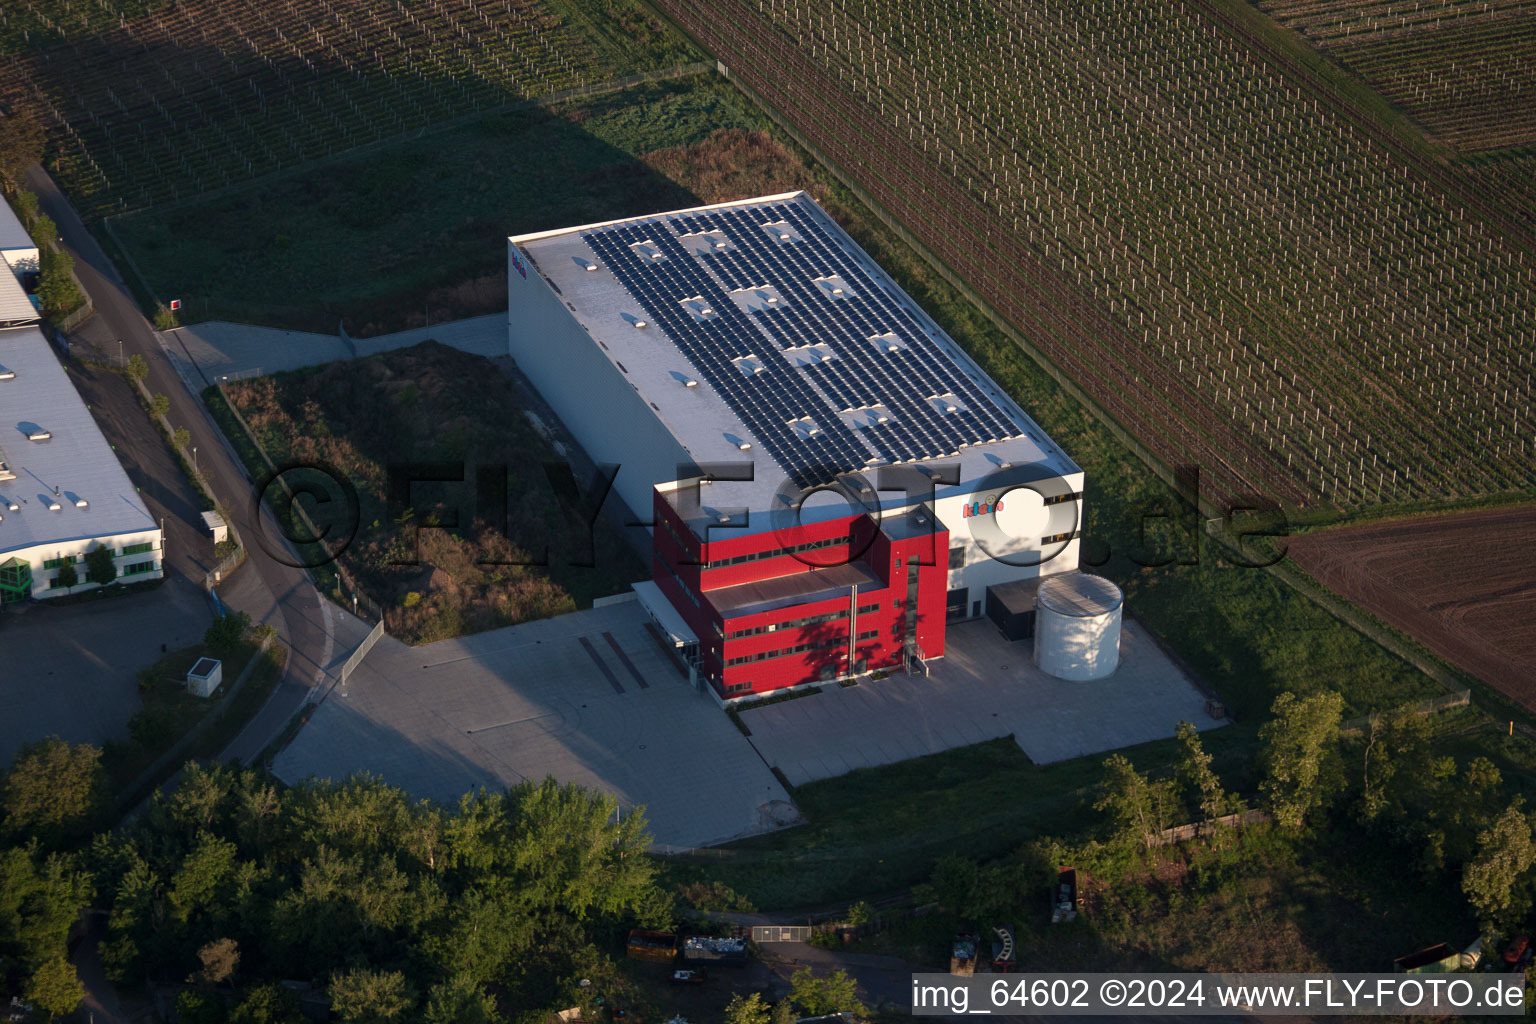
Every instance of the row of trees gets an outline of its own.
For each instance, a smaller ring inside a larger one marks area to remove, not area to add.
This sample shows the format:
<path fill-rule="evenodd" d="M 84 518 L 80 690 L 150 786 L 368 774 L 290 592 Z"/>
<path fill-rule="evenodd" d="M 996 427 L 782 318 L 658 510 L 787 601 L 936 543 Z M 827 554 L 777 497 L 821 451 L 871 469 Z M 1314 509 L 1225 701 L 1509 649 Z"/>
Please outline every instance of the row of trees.
<path fill-rule="evenodd" d="M 466 796 L 451 810 L 411 799 L 368 776 L 280 789 L 256 772 L 191 765 L 173 795 L 157 799 L 134 827 L 96 840 L 90 853 L 110 919 L 102 956 L 114 978 L 122 982 L 193 980 L 183 1007 L 198 1024 L 296 1021 L 293 993 L 272 984 L 287 978 L 317 982 L 343 1021 L 440 1023 L 493 1019 L 497 1003 L 519 1008 L 570 1006 L 582 1001 L 577 979 L 592 974 L 599 951 L 627 922 L 664 926 L 671 922 L 671 902 L 657 884 L 642 815 L 617 816 L 613 798 L 552 782 Z"/>
<path fill-rule="evenodd" d="M 1511 925 L 1531 907 L 1536 888 L 1536 816 L 1526 809 L 1521 795 L 1505 801 L 1500 770 L 1483 756 L 1459 765 L 1454 757 L 1434 755 L 1431 719 L 1409 708 L 1371 717 L 1356 740 L 1341 737 L 1342 696 L 1329 690 L 1307 695 L 1281 693 L 1271 708 L 1273 717 L 1259 729 L 1259 803 L 1279 829 L 1297 837 L 1317 829 L 1334 811 L 1352 815 L 1355 823 L 1412 854 L 1416 870 L 1429 877 L 1459 866 L 1463 891 L 1484 924 L 1494 928 Z M 1182 722 L 1177 733 L 1181 750 L 1170 779 L 1152 780 L 1119 753 L 1107 759 L 1096 809 L 1108 813 L 1114 844 L 1152 848 L 1175 819 L 1204 822 L 1243 809 L 1242 801 L 1224 791 L 1192 725 Z"/>
<path fill-rule="evenodd" d="M 91 901 L 95 886 L 87 857 L 78 851 L 86 836 L 105 822 L 109 801 L 99 750 L 88 745 L 72 746 L 54 737 L 21 747 L 0 780 L 0 956 L 12 966 L 3 980 L 19 987 L 25 999 L 48 1015 L 62 1015 L 74 1010 L 85 994 L 67 955 L 70 930 Z"/>

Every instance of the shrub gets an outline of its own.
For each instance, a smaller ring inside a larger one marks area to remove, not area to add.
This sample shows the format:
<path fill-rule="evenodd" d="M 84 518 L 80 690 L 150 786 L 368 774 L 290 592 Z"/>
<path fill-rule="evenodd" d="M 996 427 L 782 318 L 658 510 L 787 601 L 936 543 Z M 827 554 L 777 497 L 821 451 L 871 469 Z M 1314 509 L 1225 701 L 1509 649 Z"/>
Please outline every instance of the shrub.
<path fill-rule="evenodd" d="M 156 311 L 153 320 L 154 324 L 157 330 L 164 331 L 172 329 L 179 326 L 179 320 L 173 312 L 165 308 L 161 308 Z"/>
<path fill-rule="evenodd" d="M 204 643 L 218 653 L 229 653 L 244 640 L 251 626 L 250 616 L 242 611 L 234 611 L 218 616 L 205 632 Z"/>
<path fill-rule="evenodd" d="M 86 577 L 89 582 L 106 585 L 115 581 L 117 577 L 117 570 L 112 549 L 104 546 L 98 545 L 87 552 L 84 557 L 86 568 Z"/>

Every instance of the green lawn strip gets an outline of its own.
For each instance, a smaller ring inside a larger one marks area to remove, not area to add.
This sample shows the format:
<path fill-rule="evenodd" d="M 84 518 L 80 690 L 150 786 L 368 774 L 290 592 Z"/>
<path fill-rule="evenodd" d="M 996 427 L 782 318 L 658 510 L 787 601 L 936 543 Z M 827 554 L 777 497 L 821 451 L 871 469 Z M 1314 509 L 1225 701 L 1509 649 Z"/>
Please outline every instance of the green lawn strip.
<path fill-rule="evenodd" d="M 108 741 L 104 746 L 103 763 L 115 789 L 121 793 L 144 773 L 159 757 L 172 748 L 213 710 L 243 669 L 258 652 L 258 644 L 246 640 L 233 652 L 216 653 L 205 643 L 169 653 L 137 674 L 137 684 L 143 707 L 129 720 L 129 738 L 125 741 Z M 186 689 L 186 673 L 203 657 L 214 657 L 224 662 L 224 681 L 212 697 L 196 697 Z M 248 681 L 230 711 L 247 704 L 251 680 Z"/>

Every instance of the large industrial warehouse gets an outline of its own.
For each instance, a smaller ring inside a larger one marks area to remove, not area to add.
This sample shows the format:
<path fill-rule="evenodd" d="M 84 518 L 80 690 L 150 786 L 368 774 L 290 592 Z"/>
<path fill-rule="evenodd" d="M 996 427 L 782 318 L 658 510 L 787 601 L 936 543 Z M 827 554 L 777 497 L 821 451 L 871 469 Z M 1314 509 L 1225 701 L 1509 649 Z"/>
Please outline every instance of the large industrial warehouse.
<path fill-rule="evenodd" d="M 1118 640 L 1118 594 L 1110 584 L 1077 574 L 1083 472 L 804 192 L 520 236 L 509 239 L 509 352 L 595 462 L 618 467 L 613 492 L 651 533 L 654 578 L 635 587 L 654 620 L 681 650 L 697 681 L 722 701 L 899 667 L 916 671 L 944 653 L 946 622 L 988 615 L 1016 636 L 1033 631 L 1035 590 L 1044 578 L 1059 577 L 1066 601 L 1114 618 L 1110 647 Z M 1114 670 L 1114 654 L 1101 646 L 1063 670 L 1090 679 Z"/>
<path fill-rule="evenodd" d="M 0 527 L 0 604 L 59 596 L 99 584 L 87 582 L 85 552 L 101 546 L 112 550 L 117 579 L 129 582 L 162 577 L 162 529 L 149 512 L 36 324 L 37 316 L 28 297 L 8 268 L 0 268 L 0 325 L 0 360 Z M 73 568 L 77 582 L 73 588 L 58 579 L 65 567 Z"/>

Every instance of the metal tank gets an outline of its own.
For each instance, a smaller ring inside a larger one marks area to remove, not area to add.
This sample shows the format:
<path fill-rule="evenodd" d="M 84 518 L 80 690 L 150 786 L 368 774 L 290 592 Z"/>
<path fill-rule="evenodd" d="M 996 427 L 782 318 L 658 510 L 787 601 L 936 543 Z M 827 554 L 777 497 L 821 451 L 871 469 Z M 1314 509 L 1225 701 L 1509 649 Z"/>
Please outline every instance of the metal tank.
<path fill-rule="evenodd" d="M 1058 679 L 1076 681 L 1103 679 L 1112 674 L 1118 666 L 1123 594 L 1115 584 L 1099 576 L 1071 572 L 1042 579 L 1037 593 L 1035 630 L 1034 661 L 1039 669 Z"/>

